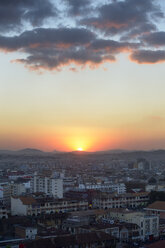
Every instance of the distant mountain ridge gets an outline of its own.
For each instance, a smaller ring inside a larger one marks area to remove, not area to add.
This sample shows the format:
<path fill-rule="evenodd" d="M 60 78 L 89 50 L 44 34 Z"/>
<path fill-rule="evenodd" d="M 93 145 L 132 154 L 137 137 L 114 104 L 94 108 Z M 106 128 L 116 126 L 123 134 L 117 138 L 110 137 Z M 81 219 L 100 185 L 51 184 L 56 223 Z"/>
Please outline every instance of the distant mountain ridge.
<path fill-rule="evenodd" d="M 69 152 L 54 150 L 49 152 L 34 148 L 23 148 L 25 149 L 15 150 L 10 150 L 4 149 L 0 150 L 0 154 L 5 154 L 22 155 L 54 155 L 59 153 L 78 154 L 124 154 L 143 153 L 161 154 L 165 154 L 165 150 L 164 149 L 150 150 L 129 150 L 119 149 L 105 150 L 92 152 L 84 151 L 73 151 Z"/>
<path fill-rule="evenodd" d="M 44 154 L 45 152 L 38 149 L 28 148 L 24 148 L 26 149 L 16 150 L 0 150 L 0 154 L 13 154 L 14 156 L 14 154 L 18 155 L 16 154 L 21 155 L 26 154 L 27 156 L 28 154 L 31 155 L 35 154 L 33 155 L 38 154 Z"/>
<path fill-rule="evenodd" d="M 43 151 L 38 149 L 32 148 L 24 148 L 26 149 L 22 149 L 15 152 L 21 154 L 35 154 L 42 153 L 42 154 L 46 152 Z"/>

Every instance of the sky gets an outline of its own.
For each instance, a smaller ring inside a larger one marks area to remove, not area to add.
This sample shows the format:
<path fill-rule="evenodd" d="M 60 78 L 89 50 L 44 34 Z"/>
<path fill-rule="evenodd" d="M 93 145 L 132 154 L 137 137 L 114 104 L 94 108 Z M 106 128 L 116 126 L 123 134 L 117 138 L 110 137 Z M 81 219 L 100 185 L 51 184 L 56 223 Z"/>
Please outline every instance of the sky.
<path fill-rule="evenodd" d="M 93 151 L 115 149 L 122 149 L 135 150 L 165 149 L 165 66 L 165 2 L 161 0 L 51 0 L 44 1 L 39 0 L 6 0 L 0 2 L 0 134 L 0 149 L 11 149 L 15 150 L 30 147 L 41 149 L 47 151 L 57 150 L 62 151 L 71 151 L 81 148 L 86 151 Z"/>

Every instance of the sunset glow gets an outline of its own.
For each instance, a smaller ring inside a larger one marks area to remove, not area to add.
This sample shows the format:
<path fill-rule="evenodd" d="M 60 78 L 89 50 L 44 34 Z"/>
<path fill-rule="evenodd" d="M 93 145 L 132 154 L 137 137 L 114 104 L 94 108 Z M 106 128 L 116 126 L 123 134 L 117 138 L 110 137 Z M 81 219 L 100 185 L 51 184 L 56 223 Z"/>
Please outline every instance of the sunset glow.
<path fill-rule="evenodd" d="M 22 2 L 14 5 L 14 1 L 10 1 L 12 14 L 8 13 L 8 1 L 0 1 L 0 8 L 7 10 L 1 18 L 0 27 L 0 67 L 2 68 L 0 76 L 0 149 L 19 149 L 27 147 L 33 147 L 48 151 L 95 151 L 113 149 L 165 149 L 165 100 L 164 96 L 165 88 L 164 71 L 165 53 L 164 49 L 165 37 L 163 13 L 165 13 L 165 6 L 164 1 L 159 1 L 148 0 L 151 4 L 147 5 L 148 1 L 140 1 L 138 8 L 134 7 L 139 2 L 134 0 L 112 1 L 57 1 L 53 0 L 41 1 L 36 0 L 26 4 Z M 124 14 L 127 9 L 129 14 L 134 12 L 134 16 Z M 48 10 L 48 13 L 43 14 L 44 9 Z M 40 6 L 36 13 L 36 6 Z"/>

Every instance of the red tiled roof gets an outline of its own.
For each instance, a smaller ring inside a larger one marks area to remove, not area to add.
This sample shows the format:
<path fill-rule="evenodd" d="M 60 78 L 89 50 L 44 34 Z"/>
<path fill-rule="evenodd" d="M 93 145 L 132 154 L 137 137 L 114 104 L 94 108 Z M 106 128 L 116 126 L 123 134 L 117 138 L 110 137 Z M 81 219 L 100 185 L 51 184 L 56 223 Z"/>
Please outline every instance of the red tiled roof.
<path fill-rule="evenodd" d="M 165 240 L 160 240 L 162 241 L 158 241 L 153 243 L 146 246 L 146 248 L 165 248 Z"/>
<path fill-rule="evenodd" d="M 20 199 L 24 205 L 29 205 L 37 203 L 36 202 L 36 201 L 33 197 L 29 196 L 21 196 Z"/>
<path fill-rule="evenodd" d="M 165 211 L 165 201 L 157 201 L 147 206 L 146 209 L 154 209 L 152 210 L 156 209 L 154 210 L 160 210 L 161 212 L 161 210 Z"/>

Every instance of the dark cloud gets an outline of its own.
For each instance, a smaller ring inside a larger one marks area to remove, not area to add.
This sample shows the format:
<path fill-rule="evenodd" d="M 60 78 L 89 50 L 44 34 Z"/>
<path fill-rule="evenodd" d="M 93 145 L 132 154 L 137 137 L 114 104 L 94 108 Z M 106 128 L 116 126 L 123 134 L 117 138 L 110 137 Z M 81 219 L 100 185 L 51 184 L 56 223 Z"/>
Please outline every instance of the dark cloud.
<path fill-rule="evenodd" d="M 111 0 L 105 2 L 90 0 L 61 0 L 61 6 L 57 5 L 58 1 L 52 0 L 42 1 L 44 0 L 6 0 L 0 2 L 0 50 L 10 52 L 17 51 L 23 54 L 24 58 L 14 60 L 34 70 L 44 69 L 49 70 L 60 69 L 64 66 L 72 66 L 72 64 L 77 64 L 81 66 L 88 65 L 94 67 L 99 65 L 104 62 L 108 62 L 115 61 L 117 54 L 125 52 L 129 53 L 132 61 L 139 63 L 155 63 L 165 61 L 165 51 L 161 50 L 156 50 L 160 46 L 165 46 L 165 32 L 159 32 L 156 23 L 159 18 L 165 17 L 158 5 L 156 0 Z M 51 23 L 52 28 L 43 28 L 42 25 L 45 19 L 51 17 L 58 17 L 59 17 L 58 23 Z M 29 23 L 34 26 L 32 30 L 23 32 L 16 35 L 4 35 L 9 31 L 17 31 L 21 27 L 25 30 L 32 27 L 27 25 Z M 116 33 L 117 40 L 112 39 Z M 144 50 L 147 44 L 149 50 Z M 68 29 L 67 25 L 71 26 Z M 58 14 L 58 8 L 60 9 Z"/>
<path fill-rule="evenodd" d="M 139 38 L 140 40 L 140 36 L 144 34 L 149 33 L 151 31 L 155 31 L 157 28 L 155 24 L 150 23 L 146 23 L 146 25 L 144 22 L 144 24 L 137 27 L 135 27 L 132 29 L 129 30 L 131 31 L 127 30 L 127 32 L 119 38 L 121 39 L 119 40 L 127 40 L 125 41 L 132 39 L 134 39 L 132 40 Z"/>
<path fill-rule="evenodd" d="M 35 48 L 39 46 L 45 47 L 54 45 L 58 46 L 59 45 L 63 47 L 73 46 L 78 45 L 83 45 L 89 43 L 94 39 L 95 39 L 95 34 L 90 31 L 86 29 L 70 28 L 49 29 L 42 28 L 38 28 L 31 31 L 26 31 L 21 34 L 22 35 L 10 37 L 0 36 L 0 48 L 9 51 L 19 50 L 23 48 L 31 47 Z"/>
<path fill-rule="evenodd" d="M 156 51 L 150 50 L 137 50 L 132 53 L 130 57 L 131 59 L 132 60 L 136 62 L 141 64 L 142 63 L 150 63 L 152 64 L 161 62 L 165 61 L 165 51 L 163 50 L 154 50 Z"/>
<path fill-rule="evenodd" d="M 86 12 L 87 10 L 88 12 L 91 4 L 91 0 L 64 0 L 67 4 L 69 10 L 69 14 L 74 15 L 72 16 L 77 16 L 84 15 L 84 11 Z"/>
<path fill-rule="evenodd" d="M 63 66 L 73 64 L 71 63 L 77 64 L 82 66 L 87 64 L 92 67 L 97 66 L 102 63 L 106 61 L 115 61 L 115 55 L 121 52 L 126 51 L 131 51 L 139 46 L 136 43 L 122 42 L 111 40 L 98 39 L 95 33 L 83 28 L 68 28 L 51 29 L 39 28 L 31 31 L 27 31 L 18 36 L 10 37 L 0 36 L 0 49 L 6 51 L 18 51 L 28 56 L 24 59 L 16 60 L 16 61 L 24 64 L 32 69 L 38 70 L 39 69 L 49 69 L 49 70 L 61 68 Z"/>
<path fill-rule="evenodd" d="M 163 32 L 158 32 L 150 33 L 146 35 L 143 36 L 142 39 L 144 41 L 151 46 L 165 46 L 165 32 L 161 31 Z"/>
<path fill-rule="evenodd" d="M 3 32 L 16 30 L 21 26 L 22 26 L 24 22 L 28 21 L 29 22 L 34 26 L 38 26 L 42 24 L 42 23 L 45 19 L 54 15 L 55 15 L 55 8 L 49 0 L 44 1 L 42 0 L 1 0 L 0 3 L 0 31 Z"/>
<path fill-rule="evenodd" d="M 16 60 L 16 62 L 22 63 L 29 68 L 33 70 L 61 70 L 63 66 L 67 66 L 72 64 L 76 64 L 82 66 L 88 65 L 91 67 L 95 67 L 101 63 L 105 62 L 106 61 L 114 61 L 115 59 L 113 55 L 109 55 L 100 53 L 96 53 L 89 51 L 89 50 L 82 47 L 77 47 L 76 49 L 73 47 L 71 47 L 67 49 L 58 48 L 60 49 L 54 48 L 52 49 L 48 48 L 44 49 L 42 48 L 32 49 L 28 48 L 26 51 L 29 55 L 26 59 L 22 59 Z"/>
<path fill-rule="evenodd" d="M 124 1 L 114 1 L 109 4 L 106 4 L 98 8 L 98 17 L 96 17 L 85 19 L 82 20 L 82 24 L 87 25 L 89 25 L 101 30 L 105 31 L 108 33 L 114 34 L 124 32 L 133 33 L 137 35 L 136 31 L 140 35 L 145 25 L 145 31 L 150 31 L 156 28 L 154 24 L 152 24 L 150 16 L 152 15 L 152 19 L 154 18 L 158 18 L 163 17 L 163 13 L 161 12 L 160 7 L 155 5 L 155 1 L 153 0 L 126 0 Z"/>
<path fill-rule="evenodd" d="M 103 50 L 111 52 L 112 54 L 115 53 L 115 54 L 119 52 L 131 50 L 139 47 L 139 44 L 137 43 L 121 42 L 116 41 L 112 40 L 99 39 L 95 40 L 95 41 L 91 43 L 91 46 L 92 50 L 99 51 L 99 50 Z"/>

